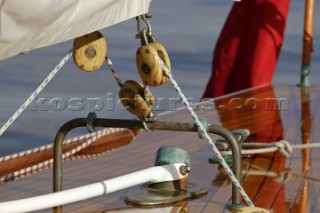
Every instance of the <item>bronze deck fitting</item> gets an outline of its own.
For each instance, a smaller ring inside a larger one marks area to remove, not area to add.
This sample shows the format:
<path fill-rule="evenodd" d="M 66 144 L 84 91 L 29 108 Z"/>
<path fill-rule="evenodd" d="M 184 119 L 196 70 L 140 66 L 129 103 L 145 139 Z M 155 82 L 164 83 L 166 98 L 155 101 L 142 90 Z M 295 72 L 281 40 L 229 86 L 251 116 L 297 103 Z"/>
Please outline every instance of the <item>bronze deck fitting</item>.
<path fill-rule="evenodd" d="M 54 147 L 53 188 L 53 192 L 62 191 L 62 153 L 63 141 L 70 130 L 80 127 L 86 127 L 87 118 L 79 118 L 70 121 L 64 124 L 59 130 L 55 138 Z M 239 145 L 231 132 L 225 128 L 218 125 L 212 124 L 207 127 L 208 133 L 216 134 L 225 138 L 231 147 L 233 160 L 233 172 L 236 178 L 240 181 L 241 177 L 242 164 L 241 151 Z M 151 130 L 163 130 L 178 131 L 197 132 L 198 128 L 196 124 L 192 123 L 169 122 L 153 121 L 147 121 L 146 124 L 147 128 Z M 96 127 L 128 128 L 140 129 L 144 129 L 143 122 L 138 120 L 105 119 L 98 119 L 93 119 L 93 126 Z M 240 193 L 234 184 L 232 186 L 232 204 L 236 205 L 241 204 L 241 198 Z"/>

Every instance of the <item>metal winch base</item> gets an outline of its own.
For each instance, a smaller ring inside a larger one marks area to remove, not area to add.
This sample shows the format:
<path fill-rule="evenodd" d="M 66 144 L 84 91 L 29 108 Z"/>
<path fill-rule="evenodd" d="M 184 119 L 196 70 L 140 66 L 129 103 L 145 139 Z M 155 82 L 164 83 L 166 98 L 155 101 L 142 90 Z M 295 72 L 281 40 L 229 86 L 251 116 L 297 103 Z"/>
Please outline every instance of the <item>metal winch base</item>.
<path fill-rule="evenodd" d="M 130 204 L 142 206 L 166 205 L 182 201 L 189 199 L 193 199 L 208 193 L 208 189 L 206 187 L 190 183 L 187 182 L 187 177 L 179 180 L 165 182 L 153 183 L 148 183 L 134 188 L 128 191 L 125 201 Z M 158 149 L 156 156 L 155 162 L 155 166 L 165 165 L 175 163 L 183 163 L 186 165 L 180 172 L 186 174 L 190 172 L 191 157 L 187 151 L 179 147 L 175 146 L 163 146 Z"/>
<path fill-rule="evenodd" d="M 182 189 L 173 191 L 161 189 L 152 188 L 151 184 L 142 185 L 129 190 L 125 199 L 126 203 L 134 205 L 145 206 L 166 205 L 190 199 L 194 199 L 208 193 L 208 188 L 198 184 L 188 183 L 186 189 Z"/>

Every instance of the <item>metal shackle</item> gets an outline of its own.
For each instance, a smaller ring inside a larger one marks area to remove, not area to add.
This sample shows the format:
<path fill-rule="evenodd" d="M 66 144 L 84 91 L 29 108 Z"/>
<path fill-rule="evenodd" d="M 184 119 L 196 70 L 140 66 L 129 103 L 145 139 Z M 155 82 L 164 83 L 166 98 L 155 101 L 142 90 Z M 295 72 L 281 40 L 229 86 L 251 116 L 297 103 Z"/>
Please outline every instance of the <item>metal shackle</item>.
<path fill-rule="evenodd" d="M 150 36 L 150 33 L 147 28 L 145 28 L 140 32 L 140 36 L 139 36 L 140 38 L 141 46 L 146 46 L 150 44 L 150 43 L 154 43 L 155 41 L 155 39 L 153 35 L 151 34 Z"/>

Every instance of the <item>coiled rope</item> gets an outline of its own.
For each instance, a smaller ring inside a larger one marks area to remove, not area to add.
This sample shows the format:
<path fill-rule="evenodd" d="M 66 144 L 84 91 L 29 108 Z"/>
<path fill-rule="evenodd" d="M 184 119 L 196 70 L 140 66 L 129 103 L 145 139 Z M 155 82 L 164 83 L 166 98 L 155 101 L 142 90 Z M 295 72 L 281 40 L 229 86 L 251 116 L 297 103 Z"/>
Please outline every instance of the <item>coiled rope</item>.
<path fill-rule="evenodd" d="M 206 130 L 196 114 L 190 105 L 189 101 L 187 99 L 176 81 L 163 61 L 161 60 L 163 70 L 171 82 L 174 88 L 182 100 L 189 113 L 191 114 L 192 118 L 200 130 L 202 134 L 209 144 L 217 157 L 219 161 L 227 172 L 228 176 L 229 176 L 233 183 L 237 188 L 244 199 L 249 206 L 253 207 L 254 205 L 253 203 L 246 193 L 241 185 L 237 179 L 234 175 L 232 171 L 229 167 L 217 148 L 208 134 Z"/>
<path fill-rule="evenodd" d="M 21 114 L 31 103 L 41 92 L 45 87 L 53 78 L 57 73 L 70 58 L 71 57 L 73 53 L 71 49 L 67 54 L 55 67 L 50 73 L 38 87 L 27 99 L 20 107 L 7 121 L 0 129 L 0 137 L 9 127 Z"/>

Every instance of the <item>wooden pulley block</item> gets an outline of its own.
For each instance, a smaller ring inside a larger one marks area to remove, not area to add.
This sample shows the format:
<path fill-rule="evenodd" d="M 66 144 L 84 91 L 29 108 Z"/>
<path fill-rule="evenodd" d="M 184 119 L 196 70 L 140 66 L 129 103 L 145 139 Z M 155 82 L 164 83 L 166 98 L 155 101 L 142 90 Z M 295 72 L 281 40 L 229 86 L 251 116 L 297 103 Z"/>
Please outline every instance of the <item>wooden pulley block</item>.
<path fill-rule="evenodd" d="M 157 51 L 158 55 L 162 60 L 165 64 L 169 71 L 171 72 L 171 63 L 166 49 L 162 44 L 158 42 L 153 42 L 155 43 L 150 43 L 149 45 L 154 47 Z M 164 83 L 168 81 L 168 77 L 166 75 L 164 71 L 163 70 L 162 83 Z"/>
<path fill-rule="evenodd" d="M 78 68 L 84 71 L 89 72 L 95 71 L 99 69 L 103 64 L 105 60 L 107 53 L 107 44 L 106 40 L 102 34 L 100 32 L 96 31 L 97 32 L 90 33 L 90 34 L 79 37 L 74 40 L 73 49 L 73 58 L 75 63 Z"/>
<path fill-rule="evenodd" d="M 119 97 L 121 101 L 121 102 L 128 111 L 137 116 L 140 118 L 146 118 L 149 114 L 151 110 L 155 103 L 154 98 L 151 92 L 148 93 L 148 97 L 149 101 L 148 104 L 144 98 L 144 89 L 143 85 L 137 82 L 138 81 L 129 80 L 124 83 L 124 84 L 119 93 Z"/>
<path fill-rule="evenodd" d="M 141 47 L 137 50 L 136 57 L 136 63 L 139 74 L 141 78 L 147 85 L 152 86 L 158 86 L 164 83 L 168 80 L 163 70 L 161 63 L 161 59 L 165 62 L 166 66 L 171 70 L 171 64 L 166 50 L 163 46 L 163 45 L 157 42 L 153 42 L 155 43 L 150 43 L 147 45 Z"/>
<path fill-rule="evenodd" d="M 141 78 L 147 85 L 152 86 L 156 86 L 161 85 L 163 73 L 161 63 L 159 59 L 158 54 L 155 48 L 151 46 L 147 45 L 149 46 L 143 46 L 138 49 L 136 55 L 136 63 L 139 74 Z"/>

